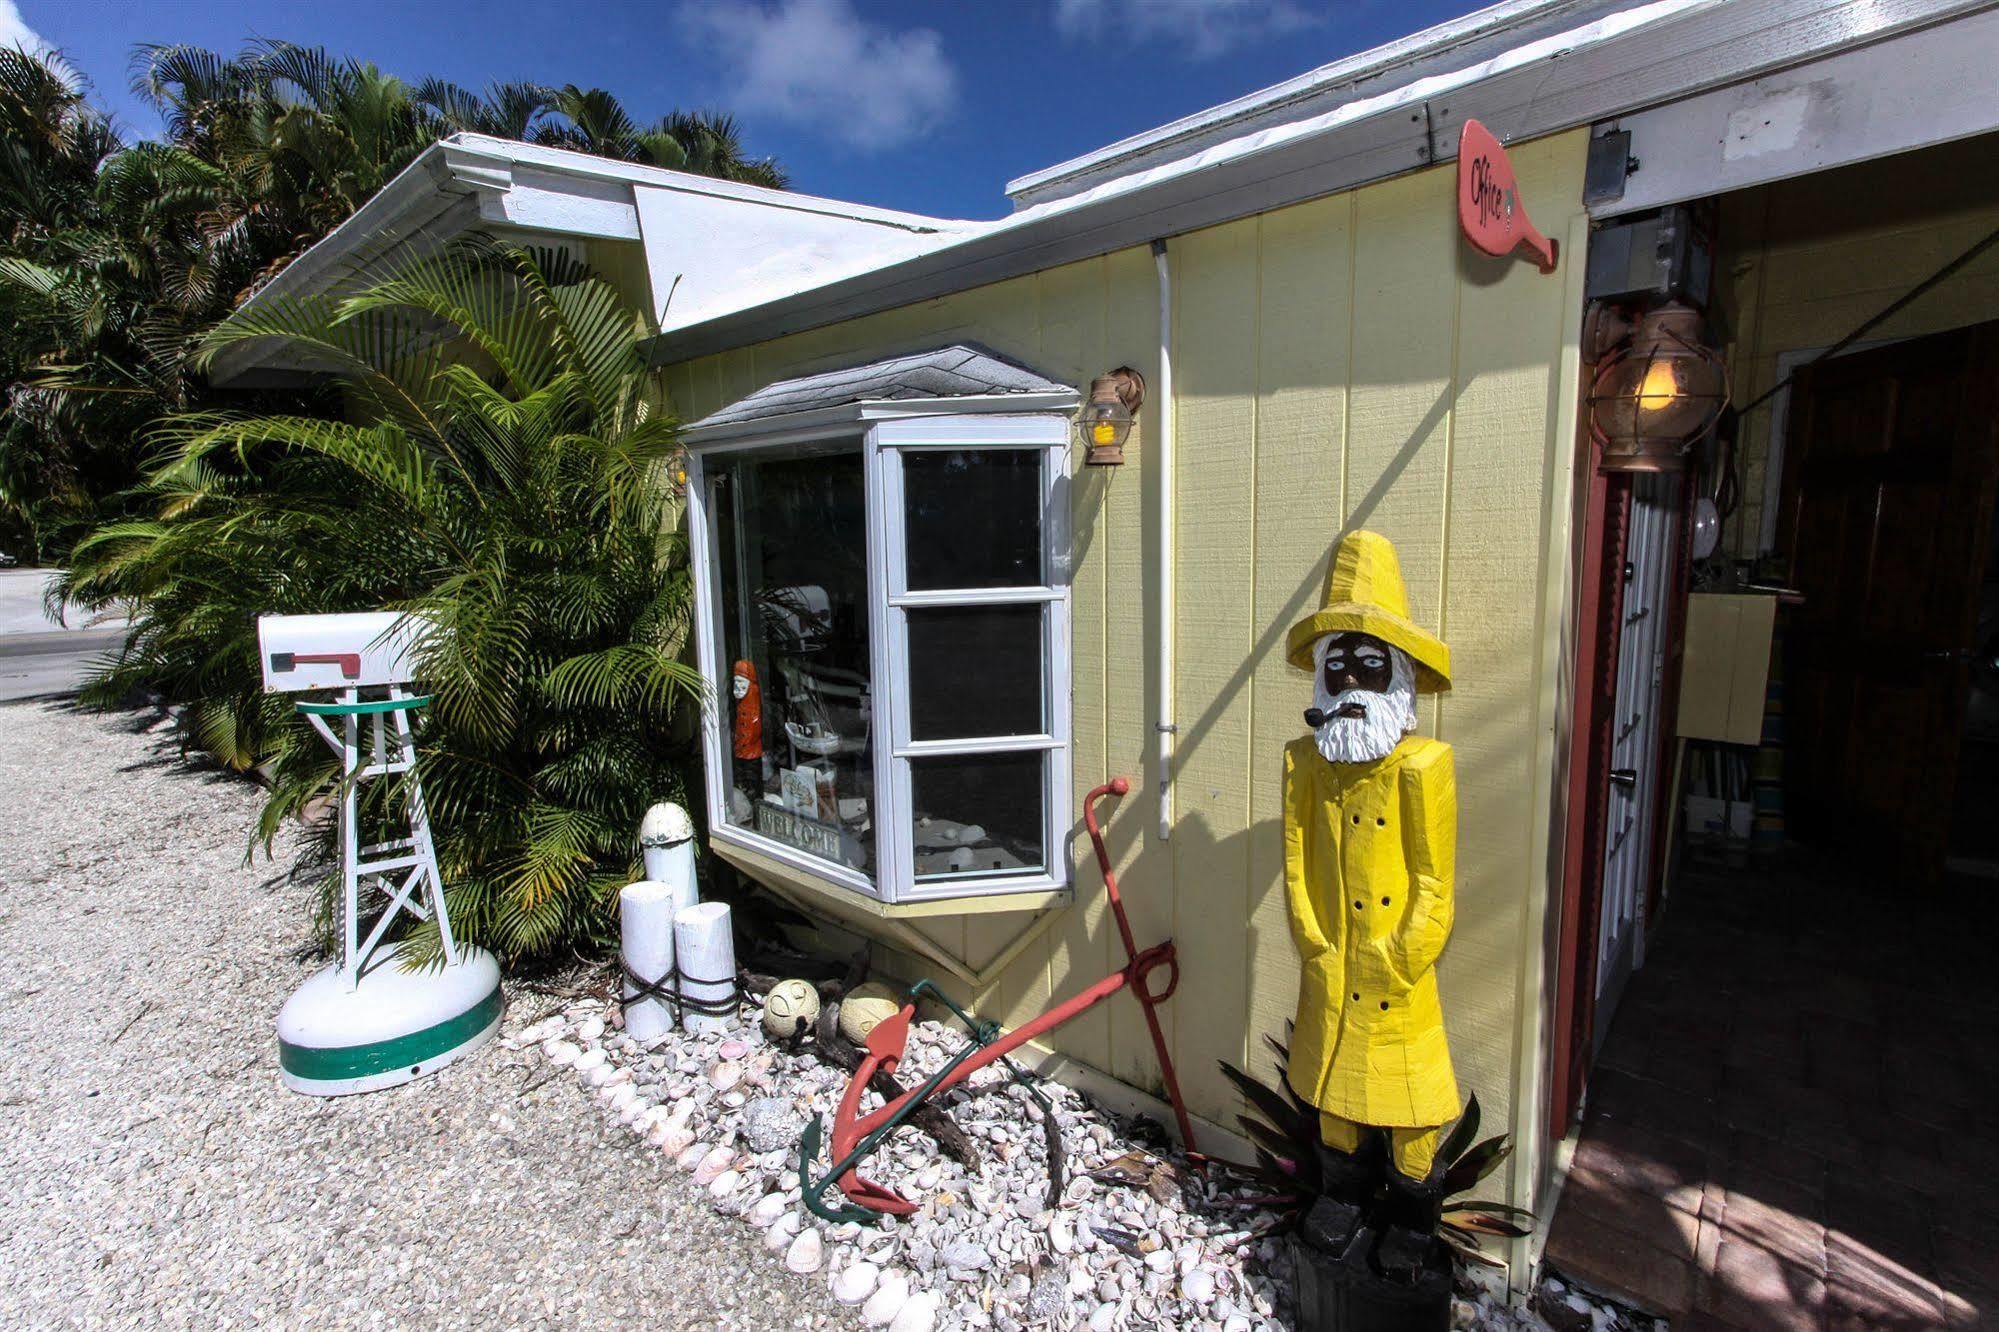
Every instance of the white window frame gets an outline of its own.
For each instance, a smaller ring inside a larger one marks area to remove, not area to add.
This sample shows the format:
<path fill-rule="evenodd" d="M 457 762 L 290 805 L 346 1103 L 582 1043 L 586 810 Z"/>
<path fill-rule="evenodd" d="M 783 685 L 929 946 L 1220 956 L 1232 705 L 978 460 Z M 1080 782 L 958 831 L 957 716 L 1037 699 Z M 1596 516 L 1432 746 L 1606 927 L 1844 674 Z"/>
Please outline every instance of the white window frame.
<path fill-rule="evenodd" d="M 924 405 L 903 401 L 861 405 L 841 419 L 788 426 L 770 422 L 745 423 L 740 433 L 706 432 L 688 442 L 687 513 L 695 599 L 695 643 L 699 667 L 713 686 L 701 727 L 710 837 L 887 904 L 937 902 L 1067 889 L 1069 877 L 1066 841 L 1071 774 L 1070 541 L 1067 494 L 1071 418 L 1067 411 L 1008 411 L 1005 398 L 969 404 L 947 399 Z M 874 707 L 873 875 L 864 874 L 727 821 L 731 776 L 728 680 L 721 629 L 721 575 L 718 518 L 708 500 L 715 461 L 781 445 L 858 443 L 864 472 L 869 596 L 869 668 Z M 906 453 L 927 449 L 975 450 L 1032 449 L 1042 454 L 1042 584 L 1024 587 L 909 591 L 901 462 Z M 1027 604 L 1044 606 L 1042 654 L 1045 731 L 1035 735 L 915 742 L 910 735 L 907 613 L 922 608 Z M 1043 866 L 1031 872 L 919 878 L 915 876 L 910 761 L 924 757 L 1023 752 L 1043 753 Z"/>

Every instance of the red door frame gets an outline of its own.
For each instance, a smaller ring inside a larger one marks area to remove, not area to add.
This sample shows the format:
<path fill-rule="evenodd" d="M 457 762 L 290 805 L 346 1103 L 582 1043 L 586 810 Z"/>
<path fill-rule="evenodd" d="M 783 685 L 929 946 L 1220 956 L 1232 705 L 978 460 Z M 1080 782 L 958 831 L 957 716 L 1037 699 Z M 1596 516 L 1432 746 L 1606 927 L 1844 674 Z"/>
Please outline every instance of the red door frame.
<path fill-rule="evenodd" d="M 1573 706 L 1567 759 L 1566 824 L 1551 1053 L 1550 1132 L 1559 1141 L 1570 1129 L 1588 1071 L 1595 1002 L 1596 938 L 1600 915 L 1607 802 L 1601 798 L 1608 784 L 1631 491 L 1629 476 L 1607 473 L 1597 467 L 1597 448 L 1585 436 L 1581 462 L 1587 470 L 1582 517 Z"/>

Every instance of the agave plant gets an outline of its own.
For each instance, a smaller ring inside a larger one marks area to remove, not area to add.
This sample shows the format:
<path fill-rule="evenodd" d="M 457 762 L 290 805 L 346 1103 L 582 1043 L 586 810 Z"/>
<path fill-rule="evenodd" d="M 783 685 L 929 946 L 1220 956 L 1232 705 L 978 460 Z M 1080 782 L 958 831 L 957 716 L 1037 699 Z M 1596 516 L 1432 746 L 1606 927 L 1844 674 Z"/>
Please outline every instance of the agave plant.
<path fill-rule="evenodd" d="M 184 413 L 153 432 L 160 459 L 147 488 L 152 517 L 103 527 L 81 545 L 62 593 L 88 604 L 128 600 L 138 611 L 127 646 L 99 675 L 86 698 L 107 702 L 139 686 L 185 701 L 183 740 L 235 769 L 259 768 L 271 781 L 259 829 L 267 847 L 279 826 L 335 790 L 333 758 L 283 701 L 262 695 L 255 639 L 256 615 L 403 608 L 435 628 L 420 649 L 424 686 L 435 698 L 420 736 L 420 766 L 454 925 L 460 935 L 514 957 L 609 937 L 615 891 L 632 877 L 636 824 L 649 801 L 684 797 L 695 761 L 684 714 L 701 693 L 700 677 L 681 660 L 691 591 L 668 465 L 679 450 L 675 425 L 654 400 L 638 346 L 646 326 L 609 285 L 559 258 L 469 246 L 418 261 L 350 295 L 261 301 L 207 337 L 203 358 L 244 340 L 280 340 L 335 373 L 337 385 L 313 414 Z M 305 865 L 317 874 L 325 845 Z"/>
<path fill-rule="evenodd" d="M 1294 1092 L 1288 1081 L 1289 1044 L 1265 1037 L 1276 1057 L 1278 1091 L 1223 1060 L 1219 1067 L 1261 1117 L 1238 1115 L 1258 1162 L 1251 1174 L 1278 1190 L 1299 1217 L 1321 1190 L 1319 1154 L 1319 1111 Z M 1443 1170 L 1444 1209 L 1438 1233 L 1465 1259 L 1495 1266 L 1500 1261 L 1482 1251 L 1482 1236 L 1513 1238 L 1531 1233 L 1518 1222 L 1532 1222 L 1532 1213 L 1509 1204 L 1459 1198 L 1492 1173 L 1512 1150 L 1504 1134 L 1474 1142 L 1480 1123 L 1480 1107 L 1474 1093 L 1461 1116 L 1439 1147 L 1437 1159 Z"/>

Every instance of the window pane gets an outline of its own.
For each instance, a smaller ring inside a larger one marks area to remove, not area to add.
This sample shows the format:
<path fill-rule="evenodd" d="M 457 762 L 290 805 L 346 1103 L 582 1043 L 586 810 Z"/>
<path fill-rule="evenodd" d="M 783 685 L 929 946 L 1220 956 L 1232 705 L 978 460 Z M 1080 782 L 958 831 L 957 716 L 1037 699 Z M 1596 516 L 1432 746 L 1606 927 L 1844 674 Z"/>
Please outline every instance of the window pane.
<path fill-rule="evenodd" d="M 1034 586 L 1042 585 L 1041 488 L 1042 450 L 1033 449 L 960 450 L 908 449 L 902 452 L 906 515 L 908 585 L 912 590 Z"/>
<path fill-rule="evenodd" d="M 1043 608 L 1039 604 L 915 609 L 908 610 L 909 688 L 912 739 L 922 740 L 1041 734 L 1046 728 L 1043 700 Z"/>
<path fill-rule="evenodd" d="M 728 822 L 855 869 L 872 869 L 873 707 L 869 681 L 865 492 L 862 457 L 857 447 L 840 450 L 766 455 L 720 465 L 711 494 L 717 520 L 723 661 L 730 672 L 723 720 L 731 759 Z"/>
<path fill-rule="evenodd" d="M 921 879 L 1012 874 L 1042 870 L 1046 859 L 1043 840 L 1044 753 L 1030 752 L 910 759 L 916 877 Z"/>

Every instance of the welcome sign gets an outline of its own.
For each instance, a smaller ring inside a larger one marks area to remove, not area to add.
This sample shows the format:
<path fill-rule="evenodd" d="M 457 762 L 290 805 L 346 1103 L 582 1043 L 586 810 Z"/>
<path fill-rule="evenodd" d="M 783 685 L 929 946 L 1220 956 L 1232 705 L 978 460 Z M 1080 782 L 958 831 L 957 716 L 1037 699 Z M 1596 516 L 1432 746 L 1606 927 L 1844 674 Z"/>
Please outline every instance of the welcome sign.
<path fill-rule="evenodd" d="M 1516 178 L 1503 146 L 1478 120 L 1467 120 L 1462 130 L 1458 160 L 1457 200 L 1460 225 L 1468 241 L 1479 251 L 1501 258 L 1524 246 L 1535 258 L 1542 273 L 1555 271 L 1558 245 L 1534 227 L 1519 196 Z"/>

